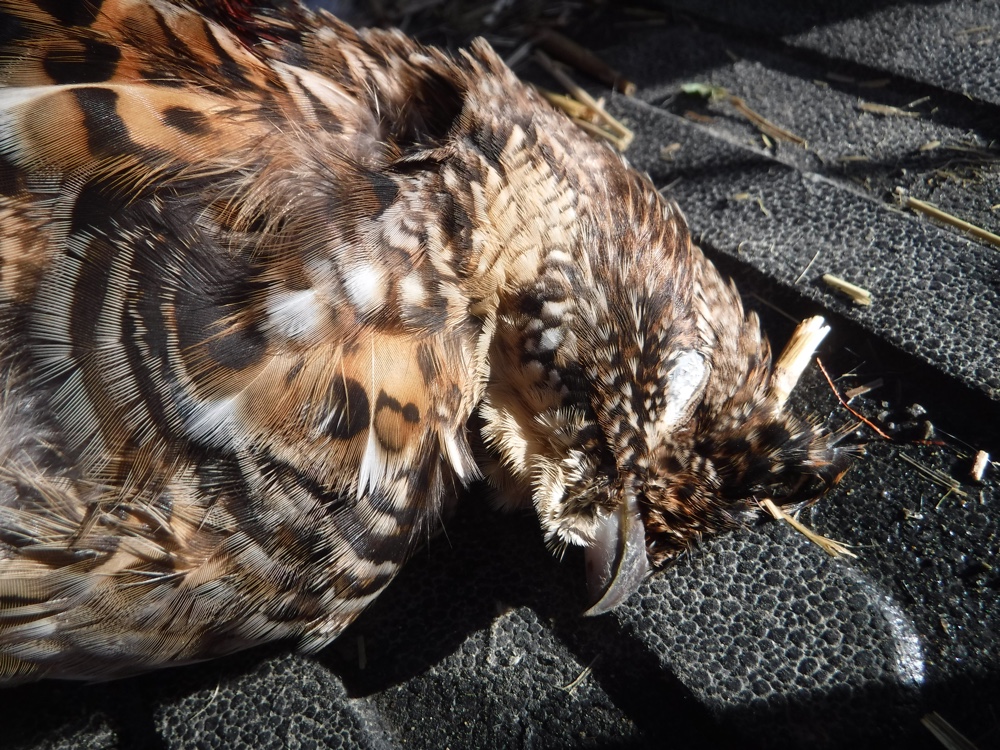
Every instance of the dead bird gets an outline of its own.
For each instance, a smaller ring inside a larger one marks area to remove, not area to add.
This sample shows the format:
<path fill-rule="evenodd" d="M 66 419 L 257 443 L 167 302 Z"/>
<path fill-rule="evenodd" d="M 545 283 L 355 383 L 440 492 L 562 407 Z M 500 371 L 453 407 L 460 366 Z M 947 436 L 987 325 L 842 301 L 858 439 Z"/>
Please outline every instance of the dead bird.
<path fill-rule="evenodd" d="M 381 591 L 485 465 L 506 506 L 533 505 L 550 546 L 585 546 L 594 613 L 611 608 L 699 537 L 751 521 L 763 496 L 793 508 L 813 500 L 839 479 L 850 456 L 835 432 L 785 411 L 786 379 L 776 373 L 756 316 L 745 314 L 736 291 L 693 244 L 680 211 L 615 152 L 595 142 L 518 80 L 483 40 L 454 56 L 418 44 L 397 31 L 355 30 L 325 13 L 240 0 L 221 3 L 115 0 L 63 3 L 0 0 L 0 426 L 0 680 L 10 683 L 47 677 L 102 680 L 212 657 L 283 637 L 313 651 L 332 641 Z M 476 461 L 467 436 L 474 413 L 493 458 Z"/>

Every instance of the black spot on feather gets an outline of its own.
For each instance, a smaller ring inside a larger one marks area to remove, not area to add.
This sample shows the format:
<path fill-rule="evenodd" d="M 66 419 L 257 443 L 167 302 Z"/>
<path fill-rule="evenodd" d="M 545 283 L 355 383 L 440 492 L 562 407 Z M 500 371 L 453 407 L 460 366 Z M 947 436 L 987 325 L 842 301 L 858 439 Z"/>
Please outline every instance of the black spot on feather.
<path fill-rule="evenodd" d="M 117 68 L 121 55 L 119 47 L 92 39 L 84 39 L 82 43 L 83 49 L 51 49 L 43 60 L 43 68 L 56 84 L 64 85 L 106 82 L 112 78 Z"/>

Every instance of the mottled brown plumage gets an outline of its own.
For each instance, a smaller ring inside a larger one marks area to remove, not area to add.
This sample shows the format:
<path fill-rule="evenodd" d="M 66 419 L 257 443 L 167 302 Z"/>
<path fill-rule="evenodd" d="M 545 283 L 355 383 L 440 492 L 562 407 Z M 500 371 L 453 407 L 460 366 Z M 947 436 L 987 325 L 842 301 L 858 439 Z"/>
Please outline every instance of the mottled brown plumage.
<path fill-rule="evenodd" d="M 217 4 L 138 0 L 68 3 L 0 0 L 0 375 L 0 682 L 55 677 L 102 679 L 210 657 L 285 636 L 312 650 L 329 642 L 379 593 L 479 469 L 468 444 L 467 423 L 478 407 L 493 477 L 506 504 L 533 503 L 549 542 L 587 546 L 598 612 L 629 594 L 650 568 L 673 558 L 699 536 L 745 522 L 763 495 L 790 503 L 808 500 L 842 473 L 843 453 L 822 429 L 786 413 L 772 388 L 770 356 L 754 315 L 745 316 L 735 291 L 693 245 L 679 211 L 610 149 L 593 142 L 517 80 L 483 41 L 454 57 L 417 45 L 398 32 L 356 31 L 329 16 L 294 8 L 280 15 L 237 0 Z"/>

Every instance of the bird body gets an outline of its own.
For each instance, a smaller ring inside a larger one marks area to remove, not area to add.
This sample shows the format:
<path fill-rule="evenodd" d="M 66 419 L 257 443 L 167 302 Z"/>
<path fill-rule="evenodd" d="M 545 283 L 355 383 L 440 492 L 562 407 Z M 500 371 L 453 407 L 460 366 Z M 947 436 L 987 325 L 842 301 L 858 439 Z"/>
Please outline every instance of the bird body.
<path fill-rule="evenodd" d="M 52 677 L 104 679 L 212 657 L 278 638 L 294 638 L 307 650 L 328 644 L 385 586 L 484 466 L 508 505 L 533 504 L 550 545 L 581 544 L 593 553 L 593 591 L 611 606 L 699 536 L 747 521 L 761 491 L 799 503 L 840 477 L 844 455 L 824 429 L 787 413 L 773 392 L 770 354 L 755 318 L 692 241 L 678 209 L 613 151 L 592 141 L 515 77 L 484 41 L 453 57 L 392 31 L 357 31 L 331 16 L 292 6 L 283 14 L 249 4 L 112 0 L 72 4 L 0 0 L 0 536 L 0 683 Z M 491 461 L 473 457 L 469 423 L 477 410 Z"/>

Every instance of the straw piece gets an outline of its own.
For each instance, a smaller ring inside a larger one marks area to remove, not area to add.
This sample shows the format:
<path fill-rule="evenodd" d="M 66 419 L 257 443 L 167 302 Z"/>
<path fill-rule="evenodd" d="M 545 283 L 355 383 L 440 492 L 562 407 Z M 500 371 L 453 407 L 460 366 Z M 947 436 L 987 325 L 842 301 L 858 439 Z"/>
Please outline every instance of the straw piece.
<path fill-rule="evenodd" d="M 921 113 L 905 110 L 897 107 L 862 101 L 858 103 L 857 108 L 863 111 L 882 116 L 892 116 L 912 118 L 919 118 Z"/>
<path fill-rule="evenodd" d="M 976 746 L 936 712 L 932 712 L 922 717 L 921 722 L 947 750 L 977 750 Z"/>
<path fill-rule="evenodd" d="M 968 493 L 961 489 L 959 482 L 949 475 L 941 471 L 928 467 L 905 454 L 899 454 L 901 459 L 912 466 L 922 475 L 933 482 L 943 487 L 947 488 L 949 494 L 954 493 L 964 499 L 969 498 Z"/>
<path fill-rule="evenodd" d="M 626 79 L 623 75 L 592 52 L 564 35 L 550 28 L 543 28 L 537 33 L 536 42 L 546 53 L 595 78 L 605 84 L 614 88 L 627 96 L 634 95 L 637 88 L 635 83 Z"/>
<path fill-rule="evenodd" d="M 806 148 L 808 145 L 806 140 L 784 128 L 777 125 L 750 108 L 742 98 L 735 96 L 729 96 L 727 100 L 737 111 L 749 120 L 762 132 L 776 139 L 792 143 Z"/>
<path fill-rule="evenodd" d="M 1000 247 L 1000 236 L 982 228 L 965 221 L 930 204 L 907 196 L 905 202 L 906 206 L 923 213 L 942 222 L 963 230 L 995 246 Z"/>
<path fill-rule="evenodd" d="M 857 559 L 857 555 L 850 551 L 849 545 L 826 537 L 813 531 L 778 506 L 770 499 L 765 499 L 760 503 L 776 520 L 780 520 L 788 524 L 793 528 L 833 557 L 844 556 Z"/>
<path fill-rule="evenodd" d="M 534 59 L 567 90 L 572 97 L 590 108 L 592 117 L 584 118 L 589 121 L 596 119 L 598 123 L 591 122 L 591 127 L 597 127 L 606 131 L 611 135 L 596 134 L 613 142 L 620 151 L 625 151 L 634 139 L 634 133 L 622 123 L 606 112 L 601 104 L 582 88 L 560 67 L 555 63 L 541 50 L 535 50 Z M 585 127 L 591 133 L 591 128 Z"/>
<path fill-rule="evenodd" d="M 837 276 L 828 273 L 822 276 L 823 281 L 829 286 L 849 296 L 857 304 L 865 306 L 871 305 L 872 301 L 872 295 L 868 290 L 853 284 Z"/>
<path fill-rule="evenodd" d="M 807 148 L 808 144 L 806 140 L 788 130 L 777 125 L 749 107 L 743 98 L 730 94 L 726 88 L 699 82 L 688 82 L 681 85 L 681 92 L 688 95 L 699 96 L 714 101 L 720 100 L 725 101 L 760 130 L 763 135 L 779 140 L 789 142 Z M 691 112 L 684 115 L 690 116 Z"/>

